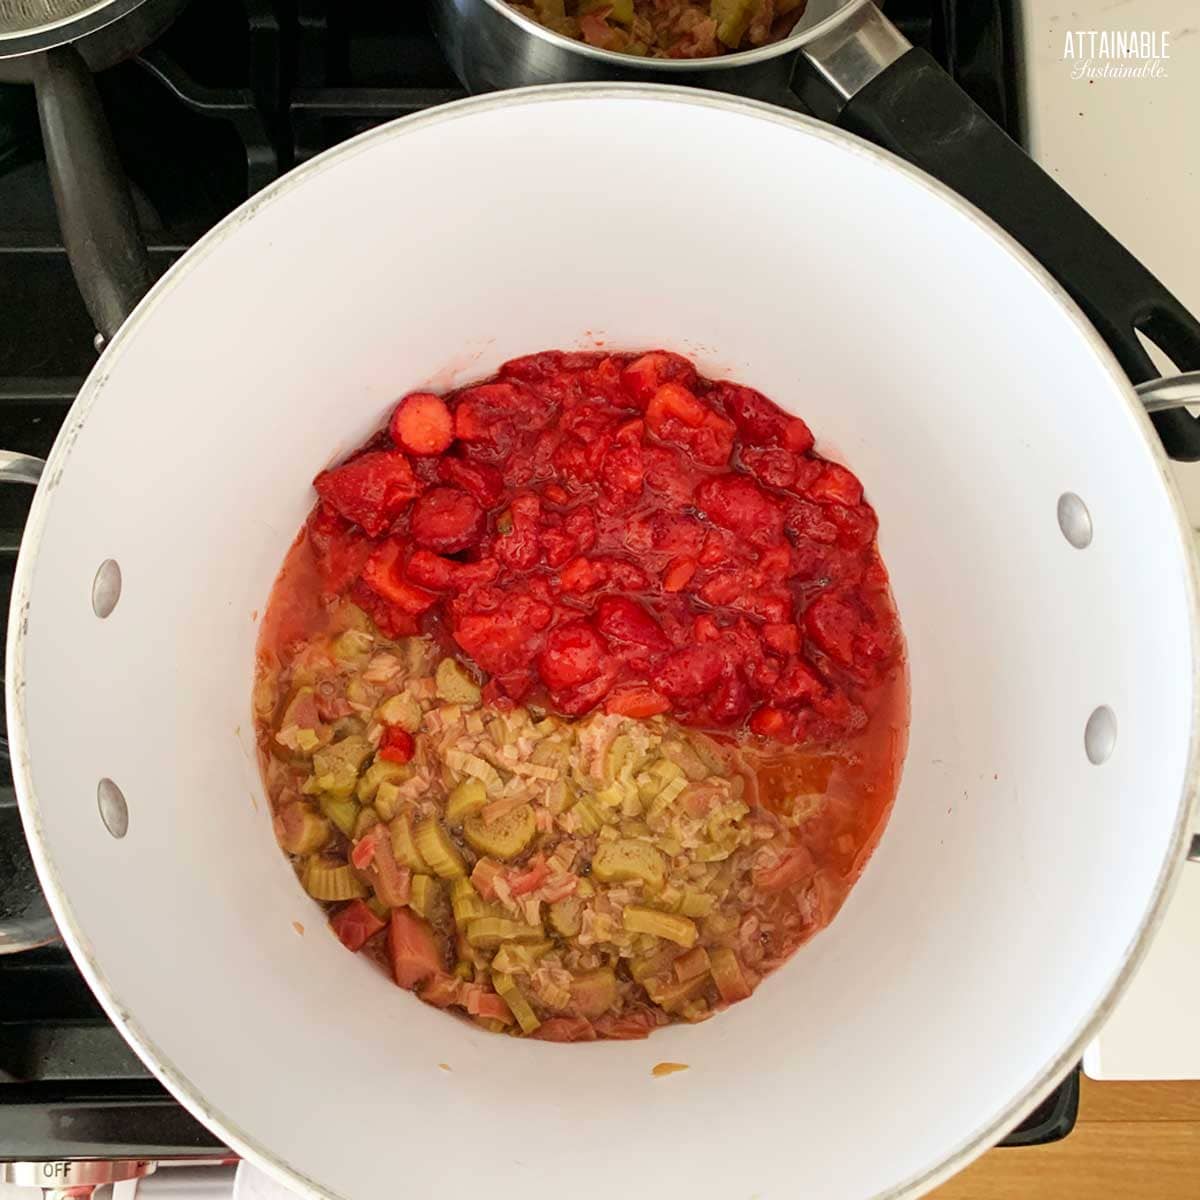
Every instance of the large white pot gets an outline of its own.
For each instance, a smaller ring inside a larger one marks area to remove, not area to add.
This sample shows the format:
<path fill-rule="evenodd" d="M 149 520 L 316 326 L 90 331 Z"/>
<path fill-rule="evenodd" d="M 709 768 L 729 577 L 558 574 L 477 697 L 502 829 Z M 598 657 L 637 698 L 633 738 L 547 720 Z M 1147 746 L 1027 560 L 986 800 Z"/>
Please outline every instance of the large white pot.
<path fill-rule="evenodd" d="M 856 1198 L 917 1194 L 985 1148 L 1036 1104 L 1075 1059 L 1144 949 L 1181 855 L 1195 750 L 1195 581 L 1180 512 L 1154 434 L 1104 345 L 1038 266 L 978 214 L 927 178 L 856 139 L 775 109 L 693 91 L 589 86 L 522 92 L 456 104 L 370 132 L 308 164 L 231 215 L 160 282 L 106 351 L 69 416 L 39 489 L 19 563 L 10 628 L 8 697 L 16 782 L 28 835 L 59 926 L 110 1016 L 179 1099 L 237 1149 L 301 1192 L 367 1200 L 383 1195 L 610 1196 Z M 249 701 L 256 622 L 284 552 L 310 505 L 309 478 L 373 429 L 400 392 L 485 375 L 513 354 L 597 342 L 623 349 L 667 345 L 765 392 L 812 423 L 821 451 L 849 462 L 873 501 L 911 656 L 912 732 L 901 792 L 881 846 L 837 921 L 741 1005 L 698 1027 L 670 1027 L 645 1042 L 562 1046 L 494 1037 L 424 1006 L 340 948 L 275 846 L 255 762 Z M 1083 498 L 1095 533 L 1086 550 L 1067 543 L 1055 512 L 1064 492 Z M 100 780 L 114 780 L 129 804 L 128 834 L 114 840 L 96 810 Z M 1115 713 L 1116 745 L 1099 766 L 1085 754 L 1085 724 L 1100 705 Z M 92 613 L 93 577 L 105 559 L 119 562 L 124 590 L 107 620 Z M 687 1062 L 689 1072 L 653 1079 L 658 1060 Z"/>

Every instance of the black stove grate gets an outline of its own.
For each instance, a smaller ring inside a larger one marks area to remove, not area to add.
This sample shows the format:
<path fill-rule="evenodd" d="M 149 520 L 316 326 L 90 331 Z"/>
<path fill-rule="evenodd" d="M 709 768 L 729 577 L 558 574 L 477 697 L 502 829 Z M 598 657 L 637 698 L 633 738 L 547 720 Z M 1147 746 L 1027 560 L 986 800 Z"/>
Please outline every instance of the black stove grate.
<path fill-rule="evenodd" d="M 463 94 L 429 34 L 419 4 L 385 0 L 194 0 L 171 30 L 141 57 L 104 73 L 98 79 L 157 272 L 163 271 L 222 216 L 295 164 L 377 124 L 458 98 Z M 0 1160 L 81 1157 L 167 1158 L 224 1153 L 220 1143 L 170 1098 L 110 1026 L 64 949 L 53 947 L 0 960 Z M 57 230 L 31 94 L 28 88 L 0 87 L 0 447 L 45 456 L 95 356 L 92 327 L 76 292 Z M 999 122 L 1017 137 L 1022 129 L 1013 19 L 1008 0 L 890 0 L 886 9 L 912 42 L 931 51 Z M 1064 1137 L 1073 1125 L 1079 1090 L 1074 1075 L 1005 1144 L 1024 1145 Z M 19 540 L 29 505 L 29 489 L 0 488 L 0 600 L 7 606 Z M 14 817 L 11 779 L 5 761 L 0 764 L 0 819 Z"/>

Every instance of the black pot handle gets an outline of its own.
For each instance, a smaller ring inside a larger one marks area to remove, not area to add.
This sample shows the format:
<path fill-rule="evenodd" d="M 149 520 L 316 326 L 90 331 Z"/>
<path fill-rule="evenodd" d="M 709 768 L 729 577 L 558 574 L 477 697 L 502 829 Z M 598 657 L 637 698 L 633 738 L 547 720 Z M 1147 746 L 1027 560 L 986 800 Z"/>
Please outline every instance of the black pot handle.
<path fill-rule="evenodd" d="M 803 48 L 794 88 L 819 115 L 894 152 L 953 188 L 1003 227 L 1044 265 L 1087 315 L 1135 384 L 1159 374 L 1138 337 L 1138 330 L 1165 352 L 1181 370 L 1200 368 L 1200 324 L 1146 268 L 1022 151 L 923 50 L 912 48 L 872 4 L 855 8 L 838 34 Z M 1182 461 L 1200 461 L 1200 423 L 1180 409 L 1158 413 L 1152 418 L 1168 454 Z"/>
<path fill-rule="evenodd" d="M 107 342 L 154 282 L 148 255 L 138 225 L 132 196 L 109 129 L 92 75 L 78 51 L 66 44 L 35 56 L 33 73 L 45 151 L 63 238 L 76 282 L 99 334 Z"/>

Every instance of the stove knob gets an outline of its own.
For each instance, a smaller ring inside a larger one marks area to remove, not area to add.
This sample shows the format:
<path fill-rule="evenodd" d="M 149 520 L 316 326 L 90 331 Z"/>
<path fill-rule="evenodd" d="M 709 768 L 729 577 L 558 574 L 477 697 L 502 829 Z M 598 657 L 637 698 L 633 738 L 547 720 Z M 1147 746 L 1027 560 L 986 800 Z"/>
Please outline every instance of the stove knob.
<path fill-rule="evenodd" d="M 139 1179 L 155 1172 L 156 1162 L 144 1160 L 54 1160 L 56 1161 L 0 1163 L 0 1181 L 18 1186 L 41 1188 L 46 1200 L 87 1200 L 97 1187 Z"/>

